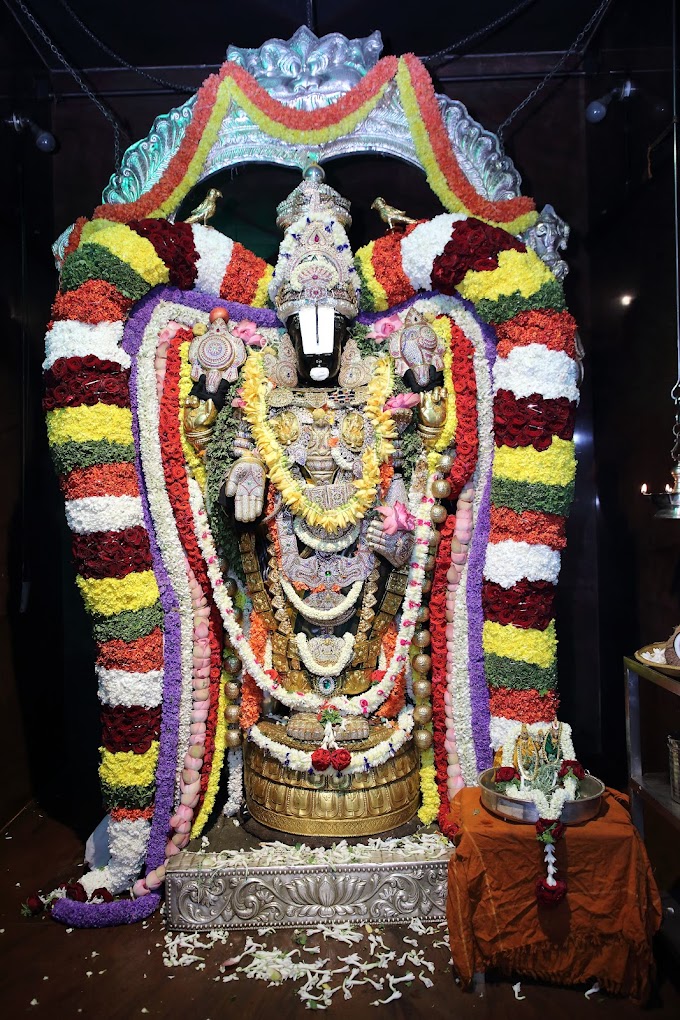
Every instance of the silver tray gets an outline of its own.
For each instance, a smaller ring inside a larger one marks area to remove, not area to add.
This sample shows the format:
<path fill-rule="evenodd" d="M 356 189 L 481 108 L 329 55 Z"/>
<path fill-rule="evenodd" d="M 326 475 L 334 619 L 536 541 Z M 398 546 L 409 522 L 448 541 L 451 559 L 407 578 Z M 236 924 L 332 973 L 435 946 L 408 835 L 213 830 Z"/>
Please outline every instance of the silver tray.
<path fill-rule="evenodd" d="M 481 790 L 481 802 L 491 812 L 507 821 L 525 823 L 535 823 L 539 816 L 536 806 L 530 800 L 516 800 L 506 797 L 496 789 L 493 778 L 495 769 L 491 768 L 481 773 L 478 780 Z M 579 790 L 581 795 L 578 800 L 565 803 L 560 819 L 564 824 L 578 824 L 594 818 L 599 812 L 602 795 L 605 789 L 604 783 L 588 773 L 580 783 Z"/>

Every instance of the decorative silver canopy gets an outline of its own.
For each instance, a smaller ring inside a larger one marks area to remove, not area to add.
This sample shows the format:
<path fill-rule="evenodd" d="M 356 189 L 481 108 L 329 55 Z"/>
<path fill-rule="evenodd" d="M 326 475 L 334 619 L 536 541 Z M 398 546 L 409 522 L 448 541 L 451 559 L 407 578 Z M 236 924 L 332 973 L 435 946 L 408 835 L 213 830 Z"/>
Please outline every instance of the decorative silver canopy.
<path fill-rule="evenodd" d="M 227 57 L 247 70 L 279 102 L 302 109 L 314 109 L 331 104 L 347 92 L 376 64 L 383 47 L 379 31 L 363 39 L 350 40 L 336 32 L 319 38 L 306 27 L 299 28 L 288 42 L 274 38 L 256 49 L 228 48 Z M 266 163 L 303 169 L 311 159 L 322 164 L 340 156 L 373 153 L 395 157 L 421 168 L 394 81 L 389 83 L 378 105 L 354 131 L 338 139 L 315 147 L 284 142 L 265 135 L 236 104 L 231 104 L 204 165 L 199 182 L 228 167 L 246 163 Z M 509 157 L 502 152 L 497 136 L 481 127 L 468 113 L 463 104 L 444 96 L 437 96 L 446 130 L 462 170 L 481 196 L 493 202 L 520 196 L 521 178 Z M 113 174 L 102 195 L 104 203 L 126 203 L 136 201 L 159 181 L 180 145 L 193 114 L 196 97 L 192 96 L 185 103 L 156 119 L 148 136 L 126 149 L 118 172 Z M 564 249 L 570 228 L 546 205 L 536 224 L 523 236 L 560 279 L 568 270 L 558 252 Z M 61 235 L 52 248 L 58 261 L 63 255 L 71 227 Z"/>

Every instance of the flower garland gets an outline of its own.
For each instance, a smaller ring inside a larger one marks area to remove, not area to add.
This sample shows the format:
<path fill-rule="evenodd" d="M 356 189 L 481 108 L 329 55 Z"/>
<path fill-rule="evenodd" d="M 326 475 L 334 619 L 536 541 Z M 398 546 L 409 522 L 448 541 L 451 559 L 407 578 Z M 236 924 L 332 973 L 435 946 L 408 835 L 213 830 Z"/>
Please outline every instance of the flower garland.
<path fill-rule="evenodd" d="M 196 533 L 208 570 L 213 589 L 213 594 L 232 644 L 243 661 L 245 669 L 264 693 L 277 699 L 286 707 L 316 713 L 324 706 L 325 698 L 314 693 L 288 692 L 280 681 L 275 670 L 264 670 L 258 661 L 236 617 L 232 600 L 226 592 L 200 489 L 194 481 L 189 481 L 189 489 Z M 349 697 L 344 695 L 334 699 L 334 704 L 345 715 L 370 715 L 387 699 L 405 662 L 416 622 L 415 618 L 422 599 L 422 592 L 425 575 L 424 564 L 427 554 L 431 529 L 430 513 L 434 500 L 427 494 L 420 498 L 420 508 L 416 523 L 413 550 L 404 598 L 401 621 L 394 652 L 381 681 L 373 685 L 365 694 Z"/>
<path fill-rule="evenodd" d="M 341 617 L 355 605 L 364 585 L 364 580 L 359 580 L 353 583 L 348 593 L 338 605 L 328 610 L 319 610 L 307 605 L 305 601 L 298 596 L 293 586 L 282 575 L 279 582 L 287 598 L 298 612 L 311 622 L 321 625 L 328 624 L 328 622 Z"/>
<path fill-rule="evenodd" d="M 413 707 L 406 707 L 400 712 L 394 728 L 388 723 L 381 724 L 390 728 L 389 737 L 365 751 L 346 753 L 341 760 L 347 762 L 342 767 L 334 769 L 340 774 L 349 775 L 364 772 L 383 764 L 398 753 L 410 737 L 413 727 Z M 283 765 L 296 771 L 309 773 L 320 770 L 314 766 L 313 757 L 316 753 L 295 749 L 264 735 L 256 724 L 249 732 L 249 739 Z M 322 771 L 333 767 L 330 755 L 328 762 Z M 322 763 L 317 760 L 317 765 Z"/>
<path fill-rule="evenodd" d="M 396 79 L 402 104 L 420 163 L 424 167 L 429 185 L 441 200 L 444 207 L 452 211 L 476 214 L 482 219 L 502 226 L 511 233 L 519 233 L 531 226 L 537 219 L 533 200 L 521 197 L 493 202 L 483 199 L 462 171 L 450 144 L 430 76 L 421 62 L 410 53 L 400 58 Z"/>
<path fill-rule="evenodd" d="M 338 676 L 349 664 L 352 658 L 354 647 L 354 635 L 350 633 L 343 635 L 342 639 L 343 645 L 340 655 L 334 663 L 327 665 L 320 664 L 312 654 L 306 635 L 302 632 L 295 635 L 296 645 L 302 661 L 308 671 L 317 676 L 333 677 Z"/>
<path fill-rule="evenodd" d="M 250 426 L 259 453 L 266 465 L 270 481 L 280 492 L 285 505 L 294 513 L 301 515 L 310 526 L 321 526 L 329 533 L 360 521 L 373 503 L 380 480 L 379 466 L 391 455 L 393 448 L 390 440 L 395 434 L 390 413 L 382 410 L 392 391 L 393 379 L 390 360 L 386 357 L 380 360 L 369 385 L 365 414 L 375 431 L 376 441 L 374 447 L 367 447 L 362 456 L 362 476 L 353 481 L 356 492 L 343 504 L 327 511 L 306 496 L 303 487 L 292 475 L 284 452 L 267 418 L 266 381 L 262 352 L 252 352 L 243 369 L 242 397 L 244 401 L 243 413 Z"/>

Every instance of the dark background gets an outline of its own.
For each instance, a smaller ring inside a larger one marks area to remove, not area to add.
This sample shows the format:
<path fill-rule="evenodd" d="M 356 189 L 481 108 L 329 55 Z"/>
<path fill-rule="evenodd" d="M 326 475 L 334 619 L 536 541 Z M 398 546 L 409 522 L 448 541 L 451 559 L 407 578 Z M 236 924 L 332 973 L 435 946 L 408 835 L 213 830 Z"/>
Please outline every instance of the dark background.
<path fill-rule="evenodd" d="M 671 116 L 671 0 L 614 0 L 584 54 L 579 51 L 509 128 L 505 144 L 538 208 L 549 201 L 571 226 L 567 295 L 586 349 L 585 380 L 576 433 L 579 472 L 558 599 L 562 717 L 574 726 L 577 753 L 587 766 L 611 783 L 625 783 L 622 655 L 669 634 L 680 621 L 680 522 L 656 520 L 638 491 L 643 480 L 659 491 L 668 479 L 673 412 L 669 391 L 676 377 Z M 69 560 L 69 543 L 58 486 L 49 460 L 40 407 L 43 334 L 57 280 L 50 252 L 51 241 L 79 215 L 90 216 L 113 169 L 112 128 L 34 31 L 29 43 L 10 12 L 25 20 L 15 0 L 0 5 L 0 118 L 27 114 L 58 137 L 59 150 L 51 156 L 36 151 L 31 136 L 1 125 L 0 185 L 2 358 L 0 362 L 0 710 L 5 727 L 6 769 L 0 805 L 0 821 L 8 819 L 33 795 L 66 818 L 84 815 L 83 827 L 98 820 L 97 752 L 98 714 L 91 639 Z M 90 0 L 73 0 L 71 6 L 96 34 L 128 61 L 193 89 L 222 61 L 227 45 L 258 46 L 268 37 L 288 38 L 305 19 L 305 4 L 255 0 L 245 4 L 119 1 L 113 9 Z M 514 21 L 467 52 L 436 67 L 437 90 L 460 100 L 485 127 L 494 130 L 567 50 L 596 7 L 594 0 L 538 0 Z M 320 0 L 315 4 L 318 35 L 337 30 L 352 38 L 380 29 L 387 53 L 414 52 L 422 56 L 458 40 L 510 9 L 508 0 L 466 5 Z M 124 124 L 131 142 L 145 136 L 156 116 L 183 102 L 184 96 L 115 66 L 69 17 L 59 0 L 32 0 L 30 8 L 54 41 Z M 415 168 L 374 158 L 337 161 L 328 167 L 329 181 L 355 203 L 354 245 L 383 231 L 367 207 L 375 193 L 419 216 L 442 210 Z M 274 204 L 296 184 L 296 173 L 280 167 L 241 167 L 220 183 L 234 236 L 274 245 Z M 606 120 L 591 126 L 584 117 L 586 104 L 631 77 L 639 90 L 630 101 L 611 103 Z"/>

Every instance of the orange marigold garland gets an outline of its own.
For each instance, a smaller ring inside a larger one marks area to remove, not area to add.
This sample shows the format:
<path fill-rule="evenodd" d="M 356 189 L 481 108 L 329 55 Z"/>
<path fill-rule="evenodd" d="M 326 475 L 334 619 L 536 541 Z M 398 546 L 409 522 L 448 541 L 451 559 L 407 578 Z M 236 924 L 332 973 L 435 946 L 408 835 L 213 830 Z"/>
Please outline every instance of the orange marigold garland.
<path fill-rule="evenodd" d="M 405 673 L 403 669 L 395 679 L 394 687 L 390 695 L 376 713 L 377 716 L 388 719 L 395 718 L 405 705 Z M 382 651 L 387 662 L 391 661 L 396 646 L 397 634 L 397 627 L 395 621 L 392 621 L 385 634 L 382 641 Z"/>
<path fill-rule="evenodd" d="M 247 730 L 258 721 L 261 715 L 263 695 L 261 690 L 250 674 L 244 671 L 242 681 L 239 720 L 242 729 Z M 250 627 L 248 639 L 257 660 L 260 664 L 264 664 L 265 659 L 268 628 L 262 615 L 253 609 L 250 615 Z"/>

